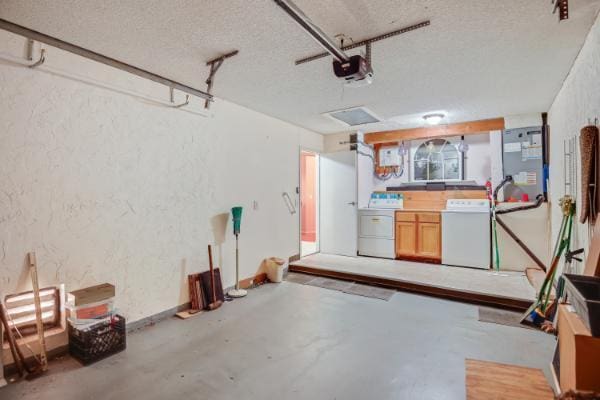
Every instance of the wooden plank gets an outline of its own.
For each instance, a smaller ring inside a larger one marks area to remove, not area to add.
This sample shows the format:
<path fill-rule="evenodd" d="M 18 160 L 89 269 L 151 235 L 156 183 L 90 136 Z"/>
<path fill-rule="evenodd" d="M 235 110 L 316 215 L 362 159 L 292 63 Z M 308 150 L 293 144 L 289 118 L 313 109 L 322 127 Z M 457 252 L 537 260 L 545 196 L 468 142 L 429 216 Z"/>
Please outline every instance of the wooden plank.
<path fill-rule="evenodd" d="M 177 317 L 184 320 L 192 317 L 197 316 L 203 313 L 203 311 L 202 311 L 190 309 L 188 310 L 182 311 L 175 314 Z"/>
<path fill-rule="evenodd" d="M 48 369 L 48 363 L 46 350 L 46 346 L 42 316 L 42 311 L 40 299 L 40 294 L 37 271 L 37 263 L 35 253 L 33 252 L 28 254 L 29 265 L 33 289 L 36 319 L 36 326 L 40 349 L 40 357 L 41 371 L 44 372 Z"/>
<path fill-rule="evenodd" d="M 250 288 L 254 285 L 259 285 L 267 281 L 267 277 L 266 273 L 260 273 L 252 277 L 241 280 L 239 285 L 241 289 L 246 289 Z"/>
<path fill-rule="evenodd" d="M 427 295 L 446 299 L 487 306 L 524 312 L 532 305 L 532 301 L 497 295 L 488 294 L 433 285 L 398 279 L 386 278 L 340 271 L 332 270 L 321 267 L 311 267 L 300 265 L 292 264 L 288 267 L 290 272 L 296 272 L 351 281 L 390 288 L 402 291 Z"/>
<path fill-rule="evenodd" d="M 592 337 L 590 332 L 581 319 L 575 312 L 571 311 L 570 306 L 561 304 L 558 310 L 558 321 L 560 365 L 559 380 L 561 389 L 564 391 L 572 390 L 600 392 L 600 370 L 597 368 L 600 357 L 600 338 Z"/>
<path fill-rule="evenodd" d="M 512 365 L 469 359 L 465 359 L 466 371 L 466 384 L 467 400 L 512 400 L 516 399 L 525 400 L 535 400 L 554 399 L 554 394 L 542 371 L 543 370 Z"/>
<path fill-rule="evenodd" d="M 493 131 L 505 130 L 505 125 L 504 118 L 496 118 L 492 119 L 475 121 L 452 124 L 436 126 L 378 132 L 368 133 L 364 135 L 364 140 L 366 144 L 387 143 L 397 143 L 402 141 L 443 137 L 469 135 Z"/>

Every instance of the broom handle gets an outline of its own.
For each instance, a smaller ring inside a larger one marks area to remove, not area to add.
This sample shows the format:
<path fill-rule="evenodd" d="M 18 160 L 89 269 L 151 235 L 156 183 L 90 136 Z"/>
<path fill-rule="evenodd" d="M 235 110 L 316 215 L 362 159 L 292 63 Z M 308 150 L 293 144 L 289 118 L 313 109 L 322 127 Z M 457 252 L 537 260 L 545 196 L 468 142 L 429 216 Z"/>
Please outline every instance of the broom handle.
<path fill-rule="evenodd" d="M 216 303 L 215 281 L 214 276 L 213 265 L 212 252 L 212 248 L 210 244 L 209 243 L 208 248 L 209 263 L 210 269 L 211 286 L 212 296 L 212 303 Z"/>
<path fill-rule="evenodd" d="M 47 359 L 45 337 L 44 333 L 43 320 L 39 290 L 36 258 L 33 252 L 28 255 L 29 260 L 31 277 L 34 295 L 34 299 L 36 318 L 36 325 L 40 348 L 40 362 L 42 371 L 47 371 Z"/>
<path fill-rule="evenodd" d="M 240 235 L 236 234 L 236 290 L 238 290 L 240 289 L 239 280 L 239 253 L 238 240 L 239 236 Z"/>
<path fill-rule="evenodd" d="M 24 372 L 24 366 L 22 360 L 22 355 L 18 355 L 18 346 L 16 342 L 12 332 L 12 328 L 9 324 L 6 316 L 7 314 L 5 311 L 4 305 L 0 302 L 0 320 L 6 331 L 6 335 L 8 339 L 9 346 L 13 360 L 19 374 L 19 376 L 23 376 Z"/>

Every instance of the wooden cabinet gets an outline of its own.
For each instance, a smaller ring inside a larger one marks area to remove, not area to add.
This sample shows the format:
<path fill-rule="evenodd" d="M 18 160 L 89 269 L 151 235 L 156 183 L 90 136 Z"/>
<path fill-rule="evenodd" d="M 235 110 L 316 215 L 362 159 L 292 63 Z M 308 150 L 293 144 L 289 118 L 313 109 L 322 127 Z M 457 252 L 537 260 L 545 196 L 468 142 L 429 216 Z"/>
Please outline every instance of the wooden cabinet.
<path fill-rule="evenodd" d="M 416 231 L 417 227 L 416 222 L 409 222 L 401 221 L 396 223 L 396 257 L 405 256 L 414 256 L 417 250 L 417 233 Z"/>
<path fill-rule="evenodd" d="M 441 234 L 440 223 L 423 222 L 419 222 L 417 226 L 417 250 L 416 252 L 417 256 L 436 259 L 441 258 Z"/>
<path fill-rule="evenodd" d="M 397 258 L 404 259 L 415 259 L 436 262 L 441 262 L 441 217 L 439 212 L 422 212 L 396 211 L 396 229 L 395 233 L 396 251 Z"/>

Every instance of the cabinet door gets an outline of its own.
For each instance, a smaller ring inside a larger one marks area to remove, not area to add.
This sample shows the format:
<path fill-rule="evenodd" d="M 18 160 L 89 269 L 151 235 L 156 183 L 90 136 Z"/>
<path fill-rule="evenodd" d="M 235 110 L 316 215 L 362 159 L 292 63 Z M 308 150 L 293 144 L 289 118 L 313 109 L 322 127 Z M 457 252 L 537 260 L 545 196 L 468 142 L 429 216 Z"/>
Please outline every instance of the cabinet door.
<path fill-rule="evenodd" d="M 440 223 L 419 222 L 418 226 L 417 239 L 417 255 L 422 257 L 433 258 L 437 259 L 441 257 L 441 234 Z"/>
<path fill-rule="evenodd" d="M 416 222 L 407 222 L 401 221 L 396 223 L 396 254 L 398 257 L 403 256 L 416 256 L 416 241 L 417 235 L 416 226 L 417 226 Z"/>

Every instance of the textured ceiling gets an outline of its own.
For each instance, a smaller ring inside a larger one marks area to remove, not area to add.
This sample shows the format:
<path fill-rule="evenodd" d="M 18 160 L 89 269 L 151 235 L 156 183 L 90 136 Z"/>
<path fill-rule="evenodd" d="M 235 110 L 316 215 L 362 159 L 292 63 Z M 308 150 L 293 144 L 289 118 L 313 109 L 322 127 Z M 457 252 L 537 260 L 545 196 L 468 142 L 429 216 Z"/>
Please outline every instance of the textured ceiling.
<path fill-rule="evenodd" d="M 224 52 L 239 48 L 240 54 L 226 61 L 215 78 L 214 95 L 321 133 L 344 131 L 342 126 L 321 114 L 331 110 L 364 105 L 386 120 L 389 128 L 419 124 L 423 113 L 442 110 L 448 114 L 447 123 L 548 110 L 600 9 L 600 0 L 571 0 L 570 19 L 559 23 L 557 15 L 551 15 L 551 0 L 296 0 L 296 4 L 331 36 L 341 33 L 358 40 L 429 19 L 432 26 L 373 44 L 374 84 L 363 88 L 344 88 L 333 76 L 329 57 L 295 67 L 295 59 L 321 52 L 320 47 L 309 37 L 271 0 L 60 0 L 0 0 L 0 17 L 201 89 L 207 76 L 206 61 Z"/>

